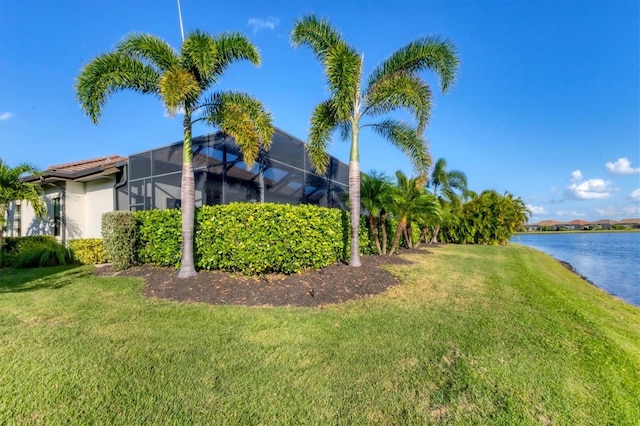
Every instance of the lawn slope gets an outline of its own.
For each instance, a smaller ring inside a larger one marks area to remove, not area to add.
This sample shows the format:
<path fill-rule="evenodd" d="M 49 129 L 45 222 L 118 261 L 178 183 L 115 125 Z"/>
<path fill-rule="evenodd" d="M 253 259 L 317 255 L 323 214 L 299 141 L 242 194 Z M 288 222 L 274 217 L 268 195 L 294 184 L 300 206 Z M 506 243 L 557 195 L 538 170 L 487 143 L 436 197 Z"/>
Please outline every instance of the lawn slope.
<path fill-rule="evenodd" d="M 0 424 L 98 423 L 103 424 L 441 424 L 637 424 L 640 414 L 640 310 L 615 299 L 572 274 L 547 255 L 516 245 L 507 247 L 447 246 L 430 249 L 430 254 L 405 255 L 416 263 L 391 269 L 404 283 L 374 298 L 319 309 L 297 308 L 253 308 L 180 303 L 146 299 L 141 295 L 142 281 L 130 278 L 95 278 L 88 268 L 46 268 L 30 271 L 0 270 Z"/>

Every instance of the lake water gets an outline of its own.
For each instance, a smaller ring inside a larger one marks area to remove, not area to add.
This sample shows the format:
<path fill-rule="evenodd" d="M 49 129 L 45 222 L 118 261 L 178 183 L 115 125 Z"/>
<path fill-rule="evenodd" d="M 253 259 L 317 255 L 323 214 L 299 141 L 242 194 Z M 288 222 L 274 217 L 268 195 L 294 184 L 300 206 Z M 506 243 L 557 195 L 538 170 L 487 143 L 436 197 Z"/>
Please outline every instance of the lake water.
<path fill-rule="evenodd" d="M 609 233 L 559 233 L 537 234 L 521 234 L 513 236 L 512 241 L 535 248 L 563 261 L 570 263 L 578 273 L 584 276 L 597 286 L 618 297 L 636 306 L 640 306 L 640 232 L 613 232 Z"/>

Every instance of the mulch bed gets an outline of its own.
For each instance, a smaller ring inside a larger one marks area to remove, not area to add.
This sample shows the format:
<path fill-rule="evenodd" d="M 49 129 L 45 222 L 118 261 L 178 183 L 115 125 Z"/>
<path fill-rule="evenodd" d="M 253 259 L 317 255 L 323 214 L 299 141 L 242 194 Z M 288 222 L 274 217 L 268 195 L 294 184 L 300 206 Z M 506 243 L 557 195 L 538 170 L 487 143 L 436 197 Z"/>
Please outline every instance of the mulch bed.
<path fill-rule="evenodd" d="M 336 263 L 320 270 L 308 270 L 294 275 L 271 274 L 258 278 L 216 271 L 199 271 L 196 277 L 185 279 L 177 279 L 177 269 L 147 265 L 133 267 L 116 273 L 107 265 L 94 268 L 97 276 L 124 276 L 145 278 L 145 285 L 143 294 L 148 297 L 190 302 L 200 302 L 219 305 L 272 306 L 289 306 L 316 307 L 376 295 L 399 283 L 398 279 L 380 266 L 412 263 L 401 255 L 409 253 L 427 254 L 430 252 L 420 249 L 402 250 L 400 255 L 388 256 L 362 256 L 362 267 L 353 268 L 341 263 Z"/>

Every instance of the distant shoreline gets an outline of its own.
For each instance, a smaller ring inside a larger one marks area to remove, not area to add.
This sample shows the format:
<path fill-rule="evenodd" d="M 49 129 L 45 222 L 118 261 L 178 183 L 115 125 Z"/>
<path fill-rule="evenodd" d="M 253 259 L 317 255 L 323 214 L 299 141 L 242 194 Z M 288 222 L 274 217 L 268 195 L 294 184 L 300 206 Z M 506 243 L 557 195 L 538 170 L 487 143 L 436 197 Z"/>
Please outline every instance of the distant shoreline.
<path fill-rule="evenodd" d="M 630 228 L 632 229 L 612 230 L 614 229 L 606 230 L 608 229 L 588 230 L 559 230 L 551 231 L 553 230 L 545 231 L 520 231 L 515 233 L 514 235 L 542 234 L 557 234 L 580 233 L 623 233 L 627 232 L 631 233 L 636 232 L 640 232 L 640 228 Z"/>

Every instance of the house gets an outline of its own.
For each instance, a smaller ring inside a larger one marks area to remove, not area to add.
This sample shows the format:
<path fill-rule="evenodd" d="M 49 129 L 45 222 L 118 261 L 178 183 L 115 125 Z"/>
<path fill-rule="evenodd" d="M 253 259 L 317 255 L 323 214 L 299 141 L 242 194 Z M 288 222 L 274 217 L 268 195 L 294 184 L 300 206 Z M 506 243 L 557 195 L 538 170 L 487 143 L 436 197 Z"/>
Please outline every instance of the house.
<path fill-rule="evenodd" d="M 562 223 L 558 224 L 558 227 L 560 227 L 566 230 L 584 230 L 592 223 L 584 220 L 574 220 L 570 222 Z"/>
<path fill-rule="evenodd" d="M 619 221 L 618 220 L 618 224 L 624 226 L 624 227 L 635 228 L 640 228 L 640 218 L 633 218 L 629 219 L 623 219 Z"/>
<path fill-rule="evenodd" d="M 62 241 L 79 238 L 97 238 L 101 236 L 101 217 L 103 213 L 114 210 L 114 189 L 122 181 L 127 158 L 116 155 L 52 166 L 43 171 L 40 176 L 31 176 L 24 180 L 37 183 L 42 187 L 49 215 L 48 219 L 40 219 L 36 217 L 31 206 L 16 202 L 12 203 L 8 210 L 7 236 L 40 235 L 53 235 Z"/>
<path fill-rule="evenodd" d="M 141 210 L 175 208 L 181 205 L 180 189 L 181 185 L 183 142 L 176 143 L 124 157 L 115 155 L 49 167 L 39 176 L 25 179 L 42 185 L 49 212 L 49 219 L 37 220 L 30 206 L 15 202 L 8 210 L 8 236 L 39 235 L 54 235 L 61 241 L 82 238 L 99 238 L 101 234 L 101 220 L 103 213 L 115 210 Z M 233 138 L 219 131 L 192 139 L 196 206 L 232 203 L 236 201 L 249 202 L 267 202 L 297 204 L 314 204 L 327 207 L 345 209 L 348 190 L 348 166 L 331 156 L 327 173 L 318 176 L 313 170 L 303 142 L 279 129 L 275 129 L 271 147 L 268 152 L 261 152 L 257 161 L 251 169 L 247 168 Z"/>
<path fill-rule="evenodd" d="M 597 221 L 593 222 L 593 225 L 597 226 L 597 228 L 604 229 L 612 229 L 614 225 L 616 225 L 618 222 L 608 219 L 602 219 Z"/>

